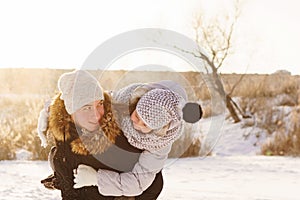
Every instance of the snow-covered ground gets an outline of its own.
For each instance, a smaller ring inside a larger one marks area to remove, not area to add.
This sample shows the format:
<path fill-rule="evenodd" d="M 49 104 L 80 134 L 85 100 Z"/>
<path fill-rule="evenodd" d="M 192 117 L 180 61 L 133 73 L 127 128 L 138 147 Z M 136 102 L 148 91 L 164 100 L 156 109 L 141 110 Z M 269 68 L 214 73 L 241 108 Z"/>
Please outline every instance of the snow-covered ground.
<path fill-rule="evenodd" d="M 202 141 L 201 139 L 202 146 L 209 146 L 212 151 L 213 155 L 222 156 L 244 156 L 246 155 L 251 156 L 260 154 L 260 148 L 261 144 L 265 141 L 266 137 L 265 136 L 264 131 L 254 126 L 244 126 L 248 121 L 244 120 L 240 123 L 233 123 L 227 120 L 225 120 L 225 116 L 221 115 L 214 117 L 205 119 L 201 119 L 200 124 L 199 131 L 202 136 Z"/>
<path fill-rule="evenodd" d="M 1 179 L 0 184 L 0 200 L 30 200 L 37 199 L 35 200 L 46 199 L 60 199 L 59 191 L 53 191 L 47 190 L 40 184 L 40 180 L 50 174 L 50 167 L 48 166 L 48 162 L 44 161 L 32 161 L 18 160 L 16 161 L 0 161 L 0 175 Z"/>
<path fill-rule="evenodd" d="M 170 164 L 164 170 L 165 186 L 159 198 L 161 200 L 184 200 L 182 199 L 192 200 L 196 199 L 203 200 L 299 200 L 300 194 L 300 158 L 282 157 L 248 156 L 212 156 L 204 158 L 187 158 L 175 160 L 169 160 Z M 58 191 L 47 190 L 40 184 L 40 180 L 48 175 L 50 170 L 47 162 L 43 161 L 0 161 L 0 200 L 20 200 L 45 199 L 56 200 L 60 199 L 60 195 Z"/>
<path fill-rule="evenodd" d="M 195 158 L 180 159 L 168 168 L 165 169 L 165 188 L 159 199 L 184 199 L 191 200 L 195 199 L 204 200 L 299 200 L 300 194 L 299 185 L 300 187 L 300 158 L 276 157 L 254 156 L 232 156 L 227 157 L 214 156 L 204 158 L 206 159 Z"/>
<path fill-rule="evenodd" d="M 159 198 L 159 200 L 230 200 L 300 200 L 300 158 L 286 157 L 274 157 L 258 156 L 259 146 L 265 139 L 263 135 L 258 135 L 259 130 L 251 127 L 242 129 L 242 124 L 233 124 L 227 121 L 223 121 L 219 119 L 214 118 L 201 120 L 201 133 L 212 133 L 209 137 L 204 135 L 205 142 L 215 144 L 212 155 L 208 157 L 187 158 L 181 159 L 169 159 L 164 170 L 164 177 L 165 181 L 164 188 Z M 26 161 L 26 153 L 20 149 L 18 158 L 21 160 L 11 161 L 0 161 L 0 200 L 25 200 L 40 199 L 57 200 L 61 199 L 59 191 L 46 190 L 40 183 L 41 179 L 49 175 L 51 171 L 46 161 Z M 212 121 L 218 121 L 222 122 L 221 126 L 212 125 Z"/>

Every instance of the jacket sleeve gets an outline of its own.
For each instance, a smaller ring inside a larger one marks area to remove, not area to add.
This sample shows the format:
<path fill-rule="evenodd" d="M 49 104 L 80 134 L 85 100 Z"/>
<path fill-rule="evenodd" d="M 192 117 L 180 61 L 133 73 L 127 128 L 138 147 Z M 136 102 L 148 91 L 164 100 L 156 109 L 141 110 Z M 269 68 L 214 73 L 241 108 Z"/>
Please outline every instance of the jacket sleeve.
<path fill-rule="evenodd" d="M 135 165 L 132 171 L 130 172 L 119 173 L 107 170 L 101 170 L 103 169 L 98 170 L 97 176 L 98 184 L 98 188 L 99 192 L 103 195 L 122 196 L 122 195 L 127 196 L 135 196 L 139 195 L 144 191 L 151 185 L 154 180 L 157 173 L 162 170 L 165 162 L 171 149 L 171 145 L 163 148 L 159 150 L 154 151 L 150 151 L 144 150 L 141 154 L 138 161 Z"/>

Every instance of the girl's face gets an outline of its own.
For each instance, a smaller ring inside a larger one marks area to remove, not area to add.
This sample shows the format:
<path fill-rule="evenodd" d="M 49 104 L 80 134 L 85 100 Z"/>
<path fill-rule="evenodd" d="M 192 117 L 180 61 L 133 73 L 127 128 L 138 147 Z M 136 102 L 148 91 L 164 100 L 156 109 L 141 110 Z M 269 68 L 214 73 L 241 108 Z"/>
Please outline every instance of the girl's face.
<path fill-rule="evenodd" d="M 91 132 L 97 130 L 95 129 L 99 128 L 99 122 L 102 117 L 104 114 L 104 108 L 103 101 L 98 100 L 93 102 L 92 102 L 82 107 L 74 113 L 71 115 L 73 120 L 74 120 L 75 124 L 80 126 L 81 127 L 86 129 L 86 130 Z"/>
<path fill-rule="evenodd" d="M 140 117 L 139 117 L 137 112 L 136 111 L 135 109 L 131 115 L 131 120 L 133 123 L 134 128 L 139 131 L 141 131 L 143 133 L 148 133 L 152 131 L 152 129 L 148 127 Z"/>

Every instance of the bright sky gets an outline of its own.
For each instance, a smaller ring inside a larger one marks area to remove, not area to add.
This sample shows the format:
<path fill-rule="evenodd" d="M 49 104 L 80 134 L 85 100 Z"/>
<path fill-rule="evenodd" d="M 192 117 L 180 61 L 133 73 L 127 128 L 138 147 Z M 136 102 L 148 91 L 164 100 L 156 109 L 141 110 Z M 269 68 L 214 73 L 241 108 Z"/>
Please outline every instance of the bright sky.
<path fill-rule="evenodd" d="M 193 21 L 194 17 L 200 9 L 204 9 L 208 14 L 213 15 L 224 11 L 229 4 L 230 0 L 191 0 L 187 1 L 177 0 L 153 0 L 149 1 L 133 0 L 124 1 L 120 0 L 95 1 L 89 0 L 84 1 L 70 0 L 65 1 L 59 0 L 44 1 L 38 0 L 11 0 L 0 2 L 0 68 L 12 67 L 45 68 L 73 68 L 80 67 L 91 52 L 105 41 L 118 34 L 140 28 L 162 28 L 172 30 L 193 38 Z M 272 73 L 280 69 L 285 69 L 295 74 L 300 74 L 300 62 L 298 53 L 300 45 L 300 30 L 299 26 L 300 16 L 298 9 L 300 5 L 300 1 L 296 0 L 244 0 L 241 17 L 236 30 L 236 42 L 233 48 L 235 54 L 226 63 L 220 70 L 224 73 Z M 127 65 L 143 65 L 150 64 L 167 65 L 171 63 L 175 66 L 180 64 L 180 59 L 173 56 L 163 54 L 155 58 L 155 54 L 150 60 L 138 53 L 128 60 L 136 60 L 131 63 L 127 61 Z M 123 62 L 117 62 L 119 66 Z"/>

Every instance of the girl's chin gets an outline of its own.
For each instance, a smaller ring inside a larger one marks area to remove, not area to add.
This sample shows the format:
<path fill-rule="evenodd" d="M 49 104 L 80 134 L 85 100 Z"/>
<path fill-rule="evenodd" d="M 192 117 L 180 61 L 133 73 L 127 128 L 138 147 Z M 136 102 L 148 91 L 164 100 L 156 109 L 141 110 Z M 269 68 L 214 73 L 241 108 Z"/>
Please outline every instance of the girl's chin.
<path fill-rule="evenodd" d="M 99 127 L 100 126 L 96 126 L 94 127 L 89 127 L 89 129 L 86 129 L 90 132 L 93 132 L 97 130 Z"/>

